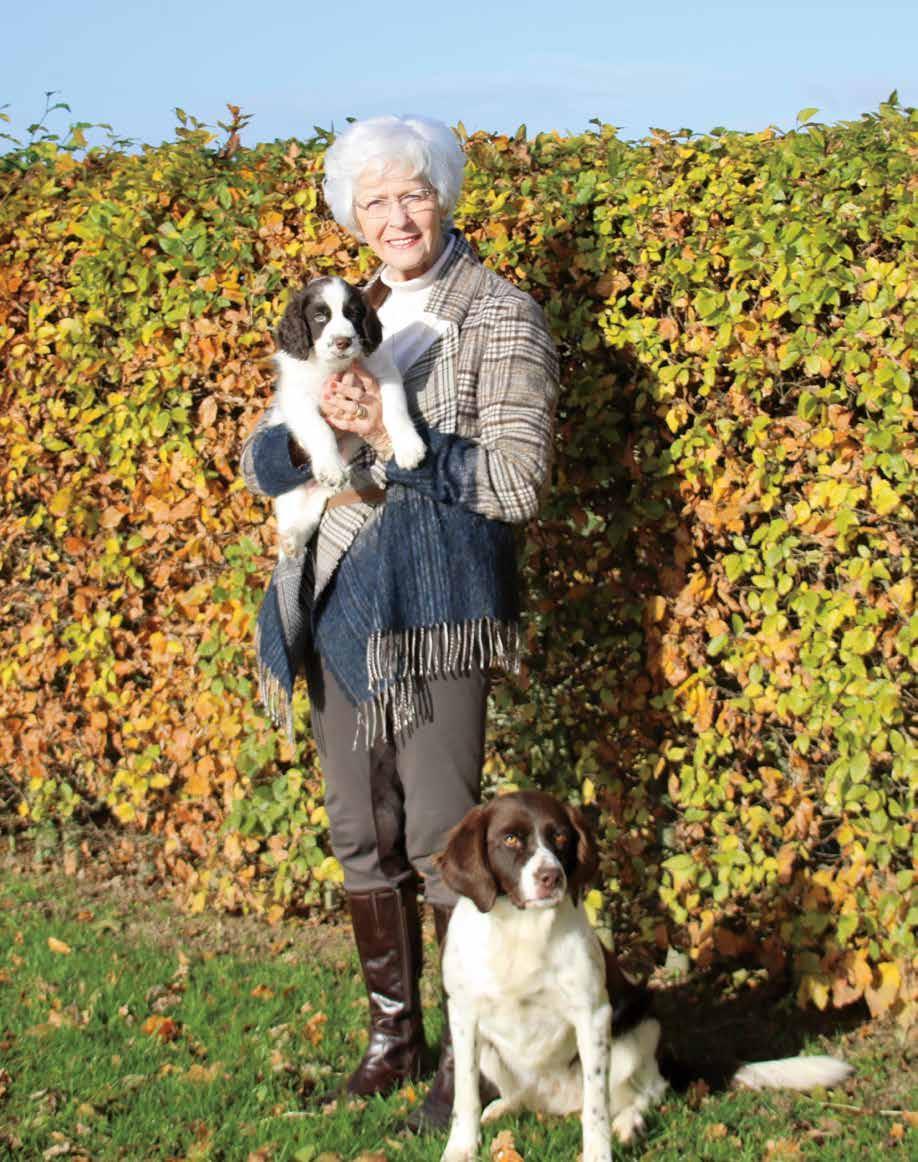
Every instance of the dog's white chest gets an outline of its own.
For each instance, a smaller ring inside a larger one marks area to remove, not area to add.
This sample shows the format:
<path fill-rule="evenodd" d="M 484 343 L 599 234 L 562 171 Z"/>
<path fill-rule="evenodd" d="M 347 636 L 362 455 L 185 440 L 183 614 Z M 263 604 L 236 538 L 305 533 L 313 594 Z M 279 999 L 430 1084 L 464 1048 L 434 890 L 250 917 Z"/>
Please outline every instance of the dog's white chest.
<path fill-rule="evenodd" d="M 491 1044 L 506 1062 L 526 1063 L 527 1069 L 542 1070 L 555 1066 L 567 1067 L 577 1055 L 576 1032 L 568 1017 L 553 1009 L 558 998 L 545 992 L 536 992 L 528 996 L 513 999 L 506 996 L 492 1002 L 486 999 L 481 1002 L 479 1024 L 482 1042 Z"/>

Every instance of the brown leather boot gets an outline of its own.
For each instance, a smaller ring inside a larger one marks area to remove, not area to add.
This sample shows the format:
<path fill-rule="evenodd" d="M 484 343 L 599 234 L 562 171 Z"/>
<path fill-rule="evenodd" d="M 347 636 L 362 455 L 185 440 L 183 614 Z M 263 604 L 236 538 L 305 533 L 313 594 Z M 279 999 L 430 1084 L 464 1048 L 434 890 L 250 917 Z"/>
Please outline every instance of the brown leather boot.
<path fill-rule="evenodd" d="M 416 1132 L 441 1129 L 449 1126 L 454 1097 L 454 1055 L 449 1022 L 447 1002 L 444 994 L 443 1002 L 444 1020 L 439 1064 L 436 1076 L 421 1106 L 411 1111 L 407 1119 L 407 1127 Z M 452 910 L 451 906 L 433 905 L 436 938 L 442 954 L 445 943 L 447 928 Z"/>
<path fill-rule="evenodd" d="M 406 1081 L 420 1077 L 425 1049 L 419 987 L 422 962 L 421 930 L 415 882 L 411 881 L 397 888 L 348 894 L 355 938 L 370 1003 L 370 1039 L 362 1061 L 347 1083 L 347 1092 L 361 1096 L 390 1093 Z"/>

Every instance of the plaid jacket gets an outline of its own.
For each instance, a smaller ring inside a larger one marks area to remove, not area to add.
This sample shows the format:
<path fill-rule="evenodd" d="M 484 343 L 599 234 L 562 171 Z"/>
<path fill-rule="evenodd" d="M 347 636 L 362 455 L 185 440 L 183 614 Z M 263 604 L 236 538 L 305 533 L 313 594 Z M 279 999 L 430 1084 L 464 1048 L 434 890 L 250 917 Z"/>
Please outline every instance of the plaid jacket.
<path fill-rule="evenodd" d="M 447 329 L 406 373 L 405 388 L 412 416 L 433 432 L 456 437 L 441 456 L 433 450 L 419 469 L 405 470 L 377 461 L 373 450 L 364 445 L 351 477 L 354 484 L 399 482 L 502 522 L 521 523 L 533 518 L 550 464 L 554 407 L 558 391 L 558 357 L 541 309 L 531 297 L 485 267 L 458 231 L 453 249 L 430 293 L 426 309 L 447 322 Z M 309 479 L 309 468 L 295 468 L 290 459 L 285 427 L 271 425 L 270 409 L 246 440 L 241 453 L 241 471 L 248 487 L 258 495 L 275 496 Z M 379 509 L 357 502 L 327 510 L 320 522 L 316 552 L 314 597 L 318 597 L 358 533 Z M 365 287 L 368 297 L 378 305 L 387 290 L 376 275 Z"/>

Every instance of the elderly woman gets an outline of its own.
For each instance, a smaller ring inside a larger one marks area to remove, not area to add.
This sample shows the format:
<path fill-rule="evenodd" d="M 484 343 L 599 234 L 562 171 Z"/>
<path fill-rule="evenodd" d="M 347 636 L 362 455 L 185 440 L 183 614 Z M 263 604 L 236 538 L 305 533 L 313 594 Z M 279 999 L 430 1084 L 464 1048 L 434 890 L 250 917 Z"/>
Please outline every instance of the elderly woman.
<path fill-rule="evenodd" d="M 465 156 L 449 127 L 426 118 L 384 116 L 354 123 L 326 153 L 325 197 L 337 221 L 370 247 L 382 264 L 363 291 L 378 315 L 427 450 L 423 464 L 411 470 L 396 466 L 383 424 L 378 383 L 358 364 L 326 383 L 322 410 L 333 427 L 364 440 L 348 490 L 331 500 L 304 558 L 279 563 L 258 622 L 263 694 L 288 714 L 293 679 L 300 664 L 306 670 L 313 727 L 324 775 L 332 847 L 341 866 L 370 1005 L 370 1043 L 347 1089 L 358 1096 L 388 1092 L 423 1071 L 425 1052 L 419 992 L 421 941 L 417 896 L 419 875 L 441 945 L 454 899 L 434 861 L 449 831 L 479 799 L 490 666 L 517 667 L 519 597 L 514 528 L 533 517 L 548 470 L 558 362 L 541 310 L 531 298 L 483 266 L 450 218 L 460 192 Z M 310 465 L 285 428 L 264 417 L 244 445 L 241 468 L 249 488 L 272 497 L 310 480 Z M 452 1057 L 447 1026 L 438 1074 L 414 1125 L 446 1125 L 452 1105 Z"/>

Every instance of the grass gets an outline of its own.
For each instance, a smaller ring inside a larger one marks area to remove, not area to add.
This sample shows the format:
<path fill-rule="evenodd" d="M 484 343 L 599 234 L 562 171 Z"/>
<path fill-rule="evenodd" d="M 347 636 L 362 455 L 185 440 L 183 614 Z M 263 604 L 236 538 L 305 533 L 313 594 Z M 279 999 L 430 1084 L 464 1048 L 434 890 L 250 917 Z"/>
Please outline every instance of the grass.
<path fill-rule="evenodd" d="M 360 1057 L 365 1040 L 366 1002 L 347 927 L 294 919 L 272 928 L 255 918 L 185 917 L 138 879 L 78 879 L 0 861 L 0 1158 L 136 1159 L 343 1162 L 436 1162 L 445 1136 L 414 1137 L 400 1131 L 405 1112 L 423 1096 L 423 1086 L 363 1103 L 336 1099 L 337 1087 Z M 684 1159 L 885 1158 L 892 1148 L 905 1157 L 915 1149 L 914 1087 L 908 1073 L 900 1031 L 891 1023 L 801 1039 L 805 1049 L 839 1052 L 858 1067 L 844 1091 L 807 1095 L 735 1093 L 711 1094 L 696 1086 L 654 1112 L 642 1143 L 615 1156 L 673 1162 Z M 498 1145 L 512 1140 L 524 1162 L 575 1162 L 580 1152 L 579 1122 L 526 1115 L 485 1129 L 481 1159 L 500 1158 Z M 691 1002 L 669 998 L 684 1037 L 694 1022 L 722 1046 L 755 1008 L 740 997 L 714 1019 L 697 997 Z M 776 1012 L 771 1003 L 755 1020 L 775 1030 L 801 1027 L 801 1017 L 783 1001 Z M 432 1043 L 440 1033 L 433 974 L 424 987 Z"/>

